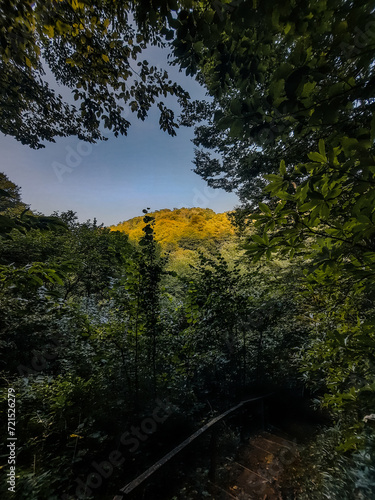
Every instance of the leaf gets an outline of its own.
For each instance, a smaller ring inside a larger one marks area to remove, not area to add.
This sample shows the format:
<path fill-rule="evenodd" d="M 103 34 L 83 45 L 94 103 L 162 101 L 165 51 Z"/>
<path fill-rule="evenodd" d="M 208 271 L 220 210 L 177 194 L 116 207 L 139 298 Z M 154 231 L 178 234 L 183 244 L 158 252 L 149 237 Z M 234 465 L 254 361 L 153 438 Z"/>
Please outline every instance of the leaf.
<path fill-rule="evenodd" d="M 308 153 L 308 155 L 309 159 L 315 162 L 321 163 L 325 163 L 327 162 L 327 158 L 321 154 L 316 152 L 310 152 L 312 153 Z"/>
<path fill-rule="evenodd" d="M 237 99 L 233 99 L 235 100 L 232 100 L 230 105 L 230 109 L 233 114 L 237 116 L 241 116 L 241 107 L 242 109 L 241 101 Z"/>
<path fill-rule="evenodd" d="M 375 138 L 375 111 L 372 116 L 371 125 L 371 142 L 374 142 Z"/>
<path fill-rule="evenodd" d="M 262 212 L 267 215 L 272 216 L 272 213 L 269 207 L 264 203 L 259 203 L 259 207 Z"/>
<path fill-rule="evenodd" d="M 309 211 L 315 207 L 317 202 L 311 201 L 308 202 L 303 204 L 299 207 L 299 212 L 305 212 Z"/>
<path fill-rule="evenodd" d="M 106 54 L 102 54 L 102 59 L 107 63 L 109 62 L 109 58 Z"/>
<path fill-rule="evenodd" d="M 217 123 L 217 126 L 219 130 L 224 130 L 228 129 L 231 125 L 233 121 L 233 118 L 231 117 L 225 116 L 221 118 L 219 117 L 219 113 L 216 115 L 220 118 L 219 119 Z"/>
<path fill-rule="evenodd" d="M 259 235 L 255 234 L 256 235 L 252 235 L 251 238 L 257 243 L 263 245 L 266 243 L 264 241 Z"/>
<path fill-rule="evenodd" d="M 273 27 L 278 28 L 279 26 L 279 22 L 280 12 L 277 5 L 276 4 L 272 12 L 272 16 L 271 19 Z"/>
<path fill-rule="evenodd" d="M 266 229 L 264 229 L 263 235 L 263 239 L 266 245 L 268 246 L 269 244 L 269 240 L 268 235 Z"/>
<path fill-rule="evenodd" d="M 289 23 L 287 23 L 284 29 L 285 36 L 286 35 L 287 35 L 291 29 L 292 27 L 293 26 Z"/>
<path fill-rule="evenodd" d="M 199 41 L 193 44 L 194 50 L 198 53 L 200 53 L 202 50 L 204 46 L 202 41 Z M 171 32 L 170 31 L 166 37 L 168 39 L 166 40 L 174 38 L 173 37 L 173 31 Z M 169 34 L 170 32 L 172 36 L 170 37 L 172 38 L 169 38 Z"/>
<path fill-rule="evenodd" d="M 53 38 L 54 36 L 54 27 L 51 25 L 44 25 L 43 29 L 45 33 L 46 33 L 49 38 Z"/>
<path fill-rule="evenodd" d="M 278 99 L 282 94 L 284 90 L 285 81 L 284 79 L 280 79 L 271 82 L 269 92 L 270 90 L 270 94 L 273 98 L 274 99 Z"/>
<path fill-rule="evenodd" d="M 327 160 L 326 158 L 325 143 L 323 139 L 321 139 L 320 138 L 318 147 L 320 155 L 323 157 Z"/>
<path fill-rule="evenodd" d="M 232 122 L 230 128 L 230 136 L 233 137 L 241 137 L 243 133 L 243 123 L 241 119 L 238 118 L 233 121 Z"/>
<path fill-rule="evenodd" d="M 358 140 L 354 138 L 350 138 L 345 136 L 341 138 L 341 144 L 343 149 L 345 153 L 349 155 L 357 148 L 358 144 Z"/>
<path fill-rule="evenodd" d="M 285 176 L 287 172 L 286 171 L 286 165 L 284 160 L 281 160 L 280 165 L 280 174 L 283 176 Z"/>
<path fill-rule="evenodd" d="M 303 89 L 301 94 L 301 98 L 307 98 L 312 97 L 313 90 L 314 90 L 317 84 L 317 82 L 313 81 L 315 82 L 308 82 L 304 84 Z"/>
<path fill-rule="evenodd" d="M 329 217 L 330 211 L 330 206 L 326 203 L 322 203 L 320 207 L 320 212 L 321 216 L 327 219 Z"/>

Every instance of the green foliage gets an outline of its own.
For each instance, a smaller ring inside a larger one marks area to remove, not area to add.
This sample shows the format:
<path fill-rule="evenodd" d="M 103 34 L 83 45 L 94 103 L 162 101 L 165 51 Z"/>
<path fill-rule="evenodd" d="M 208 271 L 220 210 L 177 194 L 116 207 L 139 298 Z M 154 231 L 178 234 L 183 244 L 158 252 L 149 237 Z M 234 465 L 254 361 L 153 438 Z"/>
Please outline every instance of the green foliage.
<path fill-rule="evenodd" d="M 21 200 L 20 192 L 20 188 L 11 181 L 9 179 L 4 173 L 0 173 L 0 211 L 1 215 L 4 215 L 12 213 L 23 212 L 27 207 Z"/>
<path fill-rule="evenodd" d="M 339 448 L 340 441 L 344 430 L 339 424 L 328 428 L 322 429 L 314 439 L 306 443 L 302 448 L 300 459 L 287 470 L 283 482 L 284 489 L 283 494 L 287 500 L 293 500 L 298 494 L 298 499 L 305 500 L 319 500 L 323 498 L 341 498 L 347 500 L 367 498 L 371 498 L 374 493 L 373 439 L 368 438 L 362 451 L 351 456 L 343 455 Z M 292 488 L 295 492 L 295 485 L 298 485 L 296 493 L 289 493 Z"/>
<path fill-rule="evenodd" d="M 336 148 L 327 147 L 322 139 L 319 143 L 319 152 L 309 153 L 310 162 L 297 164 L 289 174 L 282 161 L 279 175 L 269 175 L 266 190 L 271 194 L 271 204 L 260 205 L 258 213 L 251 216 L 256 220 L 257 234 L 253 234 L 246 250 L 256 260 L 276 254 L 291 256 L 302 255 L 306 260 L 304 272 L 305 276 L 300 282 L 302 294 L 312 302 L 306 304 L 311 323 L 314 327 L 309 341 L 301 352 L 300 368 L 306 381 L 316 392 L 322 406 L 330 410 L 339 421 L 348 419 L 341 437 L 340 450 L 344 452 L 364 449 L 367 429 L 371 437 L 372 431 L 362 419 L 372 411 L 374 403 L 374 305 L 373 300 L 374 280 L 374 226 L 373 222 L 374 172 L 372 166 L 374 160 L 370 151 L 356 140 L 343 137 Z"/>
<path fill-rule="evenodd" d="M 371 70 L 374 59 L 372 5 L 368 2 L 352 3 L 347 0 L 338 4 L 334 1 L 256 2 L 247 0 L 240 2 L 212 2 L 186 13 L 180 13 L 178 20 L 180 26 L 173 44 L 177 63 L 197 76 L 213 98 L 211 103 L 190 103 L 182 123 L 190 125 L 198 122 L 194 142 L 199 148 L 195 156 L 196 172 L 209 182 L 211 186 L 238 191 L 245 206 L 263 200 L 264 174 L 276 173 L 281 157 L 287 162 L 288 168 L 292 170 L 294 164 L 305 160 L 307 152 L 322 138 L 333 147 L 339 146 L 342 137 L 350 137 L 366 148 L 371 144 L 374 107 L 373 99 L 374 87 Z"/>
<path fill-rule="evenodd" d="M 348 422 L 340 436 L 340 454 L 346 451 L 364 449 L 366 432 L 373 436 L 371 427 L 367 429 L 362 419 L 373 409 L 374 355 L 374 188 L 374 82 L 372 76 L 374 57 L 372 4 L 368 2 L 285 2 L 281 3 L 244 1 L 240 3 L 212 2 L 179 14 L 177 36 L 173 43 L 176 62 L 197 76 L 213 98 L 212 103 L 192 103 L 187 108 L 183 123 L 187 125 L 198 124 L 194 143 L 200 148 L 195 155 L 196 170 L 211 186 L 238 191 L 244 205 L 237 220 L 255 220 L 256 231 L 251 233 L 246 250 L 255 262 L 264 257 L 288 257 L 303 266 L 305 275 L 297 280 L 297 301 L 305 302 L 312 329 L 310 340 L 300 351 L 301 373 L 314 389 L 319 400 L 341 423 L 347 416 Z M 316 493 L 318 499 L 336 489 L 321 484 Z M 336 491 L 345 491 L 345 485 L 339 485 Z"/>
<path fill-rule="evenodd" d="M 18 435 L 24 444 L 17 457 L 18 477 L 18 494 L 20 498 L 54 498 L 74 491 L 76 478 L 87 478 L 93 460 L 107 457 L 117 444 L 120 435 L 133 425 L 135 417 L 153 413 L 152 401 L 161 393 L 175 404 L 176 418 L 199 422 L 208 402 L 219 408 L 253 390 L 255 386 L 270 383 L 296 388 L 300 384 L 298 369 L 307 360 L 298 358 L 298 349 L 305 344 L 310 326 L 305 316 L 305 304 L 292 285 L 301 274 L 282 261 L 250 267 L 236 255 L 234 239 L 222 255 L 195 251 L 195 264 L 180 275 L 166 268 L 168 262 L 156 240 L 156 217 L 145 212 L 142 223 L 131 221 L 143 234 L 138 242 L 131 242 L 121 231 L 111 231 L 93 222 L 78 223 L 74 212 L 53 215 L 65 225 L 65 230 L 49 231 L 36 227 L 24 232 L 13 230 L 8 239 L 1 240 L 2 284 L 0 291 L 1 319 L 1 347 L 7 354 L 8 364 L 2 369 L 3 385 L 12 385 L 16 390 L 20 418 L 17 424 Z M 189 226 L 209 226 L 214 239 L 223 231 L 212 212 L 197 209 L 193 211 L 169 212 L 170 217 L 187 217 L 188 223 L 181 225 L 181 233 Z M 131 457 L 127 464 L 135 464 L 142 469 L 152 453 L 145 442 L 141 452 Z M 124 480 L 123 473 L 114 472 L 112 484 Z M 98 495 L 113 493 L 104 485 Z M 171 239 L 180 239 L 172 224 Z M 129 468 L 129 481 L 137 470 Z M 224 215 L 219 221 L 229 225 Z"/>
<path fill-rule="evenodd" d="M 269 175 L 266 191 L 279 202 L 273 212 L 265 205 L 259 205 L 263 213 L 253 217 L 259 219 L 255 226 L 262 227 L 262 231 L 277 229 L 269 240 L 260 240 L 258 236 L 253 236 L 254 240 L 262 245 L 258 251 L 255 246 L 249 248 L 259 258 L 262 254 L 280 250 L 285 254 L 292 255 L 304 247 L 309 238 L 314 238 L 314 244 L 311 251 L 317 267 L 333 272 L 337 271 L 354 276 L 357 283 L 370 286 L 372 282 L 374 255 L 372 247 L 374 232 L 373 210 L 375 169 L 372 165 L 374 157 L 356 141 L 343 137 L 340 146 L 332 149 L 325 155 L 324 141 L 320 141 L 320 153 L 309 153 L 311 162 L 297 165 L 291 174 L 287 174 L 283 162 L 278 175 Z M 346 146 L 350 142 L 350 149 Z"/>
<path fill-rule="evenodd" d="M 236 242 L 234 238 L 234 228 L 230 222 L 227 213 L 217 214 L 210 209 L 192 208 L 193 209 L 182 208 L 172 210 L 166 209 L 155 211 L 151 215 L 155 220 L 154 228 L 155 232 L 155 238 L 164 253 L 168 258 L 167 269 L 182 275 L 189 275 L 190 266 L 197 264 L 197 250 L 214 254 L 221 252 L 232 252 L 233 257 L 237 252 Z M 115 226 L 111 226 L 111 230 L 119 230 L 128 235 L 130 240 L 139 241 L 142 236 L 143 219 L 138 217 L 120 223 Z"/>
<path fill-rule="evenodd" d="M 261 268 L 246 269 L 238 261 L 233 263 L 226 261 L 221 255 L 209 256 L 200 253 L 198 263 L 193 267 L 191 276 L 185 278 L 187 285 L 187 293 L 184 306 L 191 357 L 188 362 L 194 376 L 194 385 L 204 383 L 206 392 L 219 394 L 222 399 L 229 398 L 234 394 L 240 394 L 255 384 L 284 384 L 298 386 L 297 367 L 293 360 L 293 351 L 304 342 L 308 329 L 298 302 L 293 291 L 287 283 L 291 278 L 290 272 L 279 263 L 275 264 L 273 269 Z"/>
<path fill-rule="evenodd" d="M 160 128 L 174 136 L 177 125 L 173 112 L 161 100 L 169 95 L 175 96 L 182 104 L 189 96 L 179 85 L 170 81 L 167 72 L 159 69 L 141 57 L 144 50 L 149 46 L 165 46 L 165 18 L 173 6 L 164 3 L 154 8 L 141 2 L 133 4 L 115 4 L 111 2 L 82 2 L 76 1 L 24 3 L 16 0 L 11 2 L 2 2 L 0 9 L 0 56 L 1 90 L 0 95 L 1 131 L 34 148 L 44 147 L 43 141 L 54 141 L 54 137 L 76 135 L 81 139 L 93 142 L 104 137 L 100 129 L 101 125 L 113 132 L 115 136 L 127 134 L 130 123 L 122 113 L 126 105 L 141 121 L 145 119 L 152 105 L 156 105 L 160 114 Z M 77 106 L 66 102 L 46 81 L 44 66 L 49 69 L 58 83 L 70 88 Z"/>
<path fill-rule="evenodd" d="M 78 223 L 74 212 L 52 215 L 60 224 L 54 232 L 37 226 L 23 231 L 14 229 L 0 241 L 1 276 L 0 299 L 0 347 L 7 358 L 7 364 L 2 366 L 2 385 L 15 387 L 19 416 L 17 434 L 23 444 L 17 458 L 19 498 L 54 498 L 74 491 L 76 478 L 88 477 L 92 460 L 108 457 L 126 428 L 131 428 L 136 417 L 153 413 L 153 400 L 161 394 L 174 403 L 177 419 L 183 420 L 184 426 L 201 420 L 208 403 L 220 407 L 252 390 L 255 384 L 275 383 L 298 387 L 296 348 L 305 341 L 308 328 L 302 314 L 302 306 L 288 285 L 294 275 L 282 261 L 267 267 L 248 268 L 238 257 L 235 238 L 226 216 L 200 209 L 179 211 L 162 212 L 159 223 L 167 216 L 172 221 L 170 239 L 178 241 L 190 231 L 196 236 L 198 227 L 206 230 L 206 240 L 222 241 L 223 254 L 209 252 L 210 244 L 200 252 L 192 251 L 194 262 L 179 274 L 167 267 L 167 259 L 156 239 L 156 215 L 145 212 L 141 222 L 128 222 L 142 233 L 138 242 L 129 240 L 126 234 L 96 225 L 96 220 Z M 146 443 L 141 453 L 132 456 L 128 463 L 142 468 L 149 459 L 151 451 Z M 176 228 L 182 218 L 179 235 Z M 123 483 L 123 474 L 117 477 Z"/>
<path fill-rule="evenodd" d="M 52 463 L 58 474 L 79 453 L 65 448 L 66 432 L 88 439 L 81 451 L 105 447 L 105 441 L 131 413 L 145 410 L 149 396 L 165 390 L 191 416 L 208 397 L 228 399 L 257 384 L 276 380 L 295 388 L 302 377 L 319 403 L 327 409 L 338 425 L 324 434 L 321 454 L 311 445 L 311 470 L 317 469 L 313 486 L 301 482 L 300 498 L 345 497 L 354 489 L 359 498 L 373 495 L 374 319 L 374 127 L 374 57 L 372 3 L 326 0 L 215 2 L 132 4 L 62 2 L 31 6 L 17 2 L 1 6 L 2 130 L 34 148 L 42 146 L 42 141 L 73 134 L 92 142 L 101 137 L 100 123 L 117 134 L 126 134 L 129 122 L 120 115 L 124 103 L 143 120 L 153 103 L 161 110 L 160 127 L 174 134 L 174 115 L 160 99 L 175 94 L 186 109 L 181 124 L 196 125 L 196 171 L 213 186 L 238 191 L 245 206 L 235 216 L 252 264 L 231 262 L 213 252 L 234 234 L 225 217 L 215 226 L 215 216 L 208 210 L 161 211 L 123 224 L 133 242 L 94 223 L 77 224 L 70 213 L 60 218 L 54 231 L 45 231 L 53 220 L 25 213 L 0 217 L 2 258 L 1 279 L 1 347 L 9 352 L 10 369 L 4 373 L 22 387 L 21 378 L 13 375 L 18 362 L 22 362 L 21 376 L 33 358 L 33 376 L 43 371 L 40 389 L 34 383 L 20 391 L 20 400 L 37 424 L 51 422 L 52 434 L 63 451 L 60 465 Z M 176 64 L 206 87 L 213 101 L 188 103 L 186 93 L 146 61 L 139 62 L 137 74 L 132 67 L 147 44 L 162 45 L 171 44 Z M 31 478 L 43 496 L 52 446 L 47 438 L 34 442 L 35 435 L 25 430 L 26 453 L 20 457 L 25 484 L 22 496 L 28 497 Z M 47 64 L 59 83 L 70 85 L 80 109 L 66 104 L 43 80 L 42 62 Z M 194 255 L 179 281 L 163 259 L 156 241 L 179 256 Z M 58 330 L 63 330 L 64 342 L 48 360 L 45 350 Z M 127 406 L 106 422 L 104 408 L 119 409 L 125 400 Z M 37 420 L 29 401 L 44 405 L 41 421 Z M 30 466 L 32 453 L 38 454 L 38 478 Z M 39 349 L 45 362 L 39 365 L 33 357 Z M 88 467 L 83 459 L 76 470 L 84 474 Z M 276 263 L 263 264 L 262 257 L 279 259 Z M 0 193 L 4 200 L 10 201 L 6 186 Z M 93 420 L 101 430 L 95 435 Z"/>

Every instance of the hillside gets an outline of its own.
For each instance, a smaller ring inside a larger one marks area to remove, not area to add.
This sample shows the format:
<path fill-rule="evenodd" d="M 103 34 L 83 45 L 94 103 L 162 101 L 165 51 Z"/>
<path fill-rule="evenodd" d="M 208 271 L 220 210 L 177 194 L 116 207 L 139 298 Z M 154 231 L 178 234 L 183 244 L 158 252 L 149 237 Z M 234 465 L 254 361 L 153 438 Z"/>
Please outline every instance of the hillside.
<path fill-rule="evenodd" d="M 216 214 L 212 209 L 192 208 L 171 209 L 164 209 L 156 211 L 151 214 L 155 219 L 155 238 L 161 245 L 164 251 L 177 251 L 178 249 L 189 250 L 196 250 L 200 247 L 204 247 L 212 250 L 219 247 L 234 236 L 234 229 L 229 220 L 226 213 Z M 120 223 L 115 226 L 111 226 L 110 230 L 119 230 L 125 232 L 133 240 L 139 240 L 143 234 L 142 229 L 144 226 L 143 217 L 139 216 Z"/>
<path fill-rule="evenodd" d="M 151 214 L 155 219 L 154 231 L 156 240 L 160 243 L 163 252 L 170 252 L 168 268 L 183 274 L 189 269 L 189 265 L 195 263 L 197 258 L 197 249 L 205 252 L 214 253 L 218 251 L 231 260 L 235 247 L 235 231 L 228 218 L 226 213 L 216 214 L 212 209 L 192 208 L 171 209 L 163 209 L 156 211 Z M 118 230 L 126 233 L 131 240 L 139 240 L 143 234 L 142 229 L 144 227 L 143 216 L 139 216 L 110 227 L 111 231 Z"/>

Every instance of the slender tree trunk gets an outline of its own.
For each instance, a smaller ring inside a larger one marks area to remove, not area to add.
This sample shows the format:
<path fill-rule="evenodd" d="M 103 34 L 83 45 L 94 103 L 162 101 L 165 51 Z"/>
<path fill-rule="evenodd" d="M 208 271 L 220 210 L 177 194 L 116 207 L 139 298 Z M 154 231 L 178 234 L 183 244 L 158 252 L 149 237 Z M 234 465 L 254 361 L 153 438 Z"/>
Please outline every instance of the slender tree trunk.
<path fill-rule="evenodd" d="M 141 283 L 141 276 L 139 275 L 138 285 L 137 300 L 136 310 L 135 331 L 135 372 L 134 370 L 135 378 L 135 405 L 136 411 L 138 411 L 139 405 L 139 376 L 138 371 L 139 349 L 138 335 L 139 319 L 140 293 L 141 293 L 140 289 Z"/>
<path fill-rule="evenodd" d="M 257 382 L 261 382 L 261 356 L 263 340 L 263 331 L 261 328 L 259 332 L 258 342 L 257 357 L 257 361 L 256 378 Z"/>

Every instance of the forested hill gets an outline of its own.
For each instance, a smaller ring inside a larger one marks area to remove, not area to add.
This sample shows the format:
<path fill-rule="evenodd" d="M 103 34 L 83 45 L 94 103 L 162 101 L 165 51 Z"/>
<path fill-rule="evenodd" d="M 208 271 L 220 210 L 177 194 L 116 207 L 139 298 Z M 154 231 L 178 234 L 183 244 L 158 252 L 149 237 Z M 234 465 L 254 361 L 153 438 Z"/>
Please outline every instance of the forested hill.
<path fill-rule="evenodd" d="M 154 230 L 156 239 L 165 251 L 192 250 L 196 250 L 201 247 L 209 249 L 216 249 L 233 238 L 235 232 L 226 212 L 217 214 L 213 210 L 200 208 L 182 208 L 172 210 L 168 209 L 164 209 L 156 211 L 150 214 L 155 220 Z M 125 232 L 131 240 L 139 240 L 143 234 L 142 228 L 144 227 L 143 217 L 136 217 L 129 220 L 122 222 L 115 226 L 111 226 L 110 230 L 119 230 Z"/>

